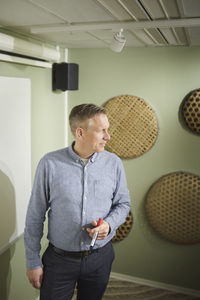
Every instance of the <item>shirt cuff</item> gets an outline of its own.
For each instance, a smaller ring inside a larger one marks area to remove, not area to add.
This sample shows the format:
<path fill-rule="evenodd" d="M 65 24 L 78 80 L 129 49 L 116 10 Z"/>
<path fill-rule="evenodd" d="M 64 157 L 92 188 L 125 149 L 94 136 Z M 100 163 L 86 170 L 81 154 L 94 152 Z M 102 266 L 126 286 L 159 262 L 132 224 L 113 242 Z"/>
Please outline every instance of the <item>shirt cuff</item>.
<path fill-rule="evenodd" d="M 26 265 L 28 270 L 34 270 L 42 267 L 42 264 L 40 259 L 36 261 L 35 259 L 34 261 L 32 260 L 27 261 Z"/>
<path fill-rule="evenodd" d="M 109 225 L 110 229 L 108 235 L 112 232 L 115 231 L 116 231 L 116 230 L 118 227 L 117 228 L 113 222 L 112 223 L 112 218 L 108 217 L 107 217 L 103 220 L 106 221 Z"/>

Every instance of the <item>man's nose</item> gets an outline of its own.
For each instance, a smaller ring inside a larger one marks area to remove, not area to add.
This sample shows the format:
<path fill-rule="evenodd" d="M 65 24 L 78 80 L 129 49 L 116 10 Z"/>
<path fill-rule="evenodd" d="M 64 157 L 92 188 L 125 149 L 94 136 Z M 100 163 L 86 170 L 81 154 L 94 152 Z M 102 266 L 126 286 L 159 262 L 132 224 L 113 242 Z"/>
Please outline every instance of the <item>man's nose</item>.
<path fill-rule="evenodd" d="M 109 136 L 108 132 L 106 132 L 104 138 L 106 141 L 110 140 L 110 134 Z"/>

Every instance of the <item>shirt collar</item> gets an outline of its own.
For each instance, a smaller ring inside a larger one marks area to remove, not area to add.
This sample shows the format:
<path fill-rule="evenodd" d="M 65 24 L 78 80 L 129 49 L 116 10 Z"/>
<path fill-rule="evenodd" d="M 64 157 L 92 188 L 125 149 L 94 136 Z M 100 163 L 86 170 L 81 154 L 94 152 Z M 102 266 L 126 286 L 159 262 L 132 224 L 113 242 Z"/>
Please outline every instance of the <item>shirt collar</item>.
<path fill-rule="evenodd" d="M 73 147 L 75 143 L 75 141 L 73 141 L 73 142 L 69 147 L 69 152 L 72 158 L 76 161 L 82 159 L 74 152 Z M 98 153 L 96 152 L 88 159 L 93 163 L 95 161 L 98 155 Z"/>

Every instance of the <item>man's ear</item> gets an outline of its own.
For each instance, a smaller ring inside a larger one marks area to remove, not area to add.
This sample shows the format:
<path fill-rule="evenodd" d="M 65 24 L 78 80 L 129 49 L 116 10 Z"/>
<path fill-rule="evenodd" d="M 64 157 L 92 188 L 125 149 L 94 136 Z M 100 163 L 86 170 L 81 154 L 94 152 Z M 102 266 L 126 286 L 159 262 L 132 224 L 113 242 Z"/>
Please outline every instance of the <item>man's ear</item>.
<path fill-rule="evenodd" d="M 83 129 L 79 127 L 76 129 L 76 137 L 78 138 L 82 138 L 83 134 Z"/>

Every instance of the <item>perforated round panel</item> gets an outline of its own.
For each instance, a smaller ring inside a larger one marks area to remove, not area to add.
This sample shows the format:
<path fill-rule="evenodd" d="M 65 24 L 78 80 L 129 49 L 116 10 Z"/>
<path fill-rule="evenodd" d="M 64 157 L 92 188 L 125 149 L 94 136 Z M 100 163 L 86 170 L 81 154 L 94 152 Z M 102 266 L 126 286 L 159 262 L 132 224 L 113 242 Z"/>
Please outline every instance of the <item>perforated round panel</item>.
<path fill-rule="evenodd" d="M 193 174 L 181 172 L 175 172 L 162 177 L 157 181 L 155 183 L 149 190 L 146 198 L 145 207 L 146 214 L 151 225 L 155 230 L 165 238 L 173 242 L 187 244 L 200 242 L 200 177 Z"/>
<path fill-rule="evenodd" d="M 200 134 L 200 89 L 196 89 L 187 95 L 184 100 L 182 107 L 182 111 L 185 122 L 189 129 L 198 134 Z"/>
<path fill-rule="evenodd" d="M 109 133 L 111 137 L 110 141 L 107 143 L 106 148 L 107 150 L 115 153 L 119 156 L 125 158 L 130 158 L 137 157 L 145 153 L 152 147 L 156 140 L 158 133 L 158 128 L 157 119 L 155 114 L 152 108 L 142 99 L 138 97 L 129 95 L 123 95 L 112 98 L 105 105 L 105 106 L 110 124 Z"/>
<path fill-rule="evenodd" d="M 112 242 L 115 242 L 123 240 L 128 235 L 131 230 L 133 223 L 133 217 L 131 212 L 130 210 L 129 214 L 126 219 L 124 223 L 121 225 L 119 227 L 116 231 L 116 233 L 114 237 L 112 238 Z"/>

